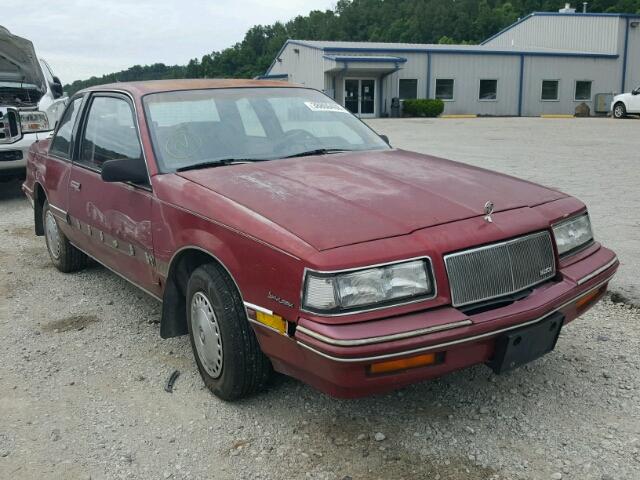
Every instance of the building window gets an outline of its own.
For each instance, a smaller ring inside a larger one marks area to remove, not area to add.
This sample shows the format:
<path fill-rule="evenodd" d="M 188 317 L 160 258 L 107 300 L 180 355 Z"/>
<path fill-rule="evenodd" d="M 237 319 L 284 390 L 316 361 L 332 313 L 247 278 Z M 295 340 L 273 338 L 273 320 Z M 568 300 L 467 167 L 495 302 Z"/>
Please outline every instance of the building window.
<path fill-rule="evenodd" d="M 497 100 L 497 80 L 493 79 L 480 79 L 479 96 L 479 101 L 493 101 Z"/>
<path fill-rule="evenodd" d="M 417 79 L 399 79 L 399 97 L 401 100 L 408 99 L 417 99 L 417 93 L 418 83 Z"/>
<path fill-rule="evenodd" d="M 591 101 L 591 93 L 592 81 L 576 81 L 575 88 L 575 101 Z"/>
<path fill-rule="evenodd" d="M 454 79 L 436 79 L 436 85 L 435 98 L 445 101 L 454 101 Z"/>
<path fill-rule="evenodd" d="M 541 101 L 559 101 L 559 80 L 542 80 Z"/>

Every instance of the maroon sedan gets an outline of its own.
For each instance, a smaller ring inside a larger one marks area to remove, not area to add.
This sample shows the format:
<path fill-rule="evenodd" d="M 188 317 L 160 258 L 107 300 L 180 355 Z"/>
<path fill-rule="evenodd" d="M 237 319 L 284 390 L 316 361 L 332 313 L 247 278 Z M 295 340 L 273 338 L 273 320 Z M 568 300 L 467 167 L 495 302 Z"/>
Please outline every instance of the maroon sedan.
<path fill-rule="evenodd" d="M 619 265 L 615 254 L 594 240 L 585 204 L 566 194 L 515 178 L 438 158 L 395 149 L 349 112 L 318 91 L 279 82 L 215 80 L 179 80 L 107 85 L 83 91 L 72 97 L 52 139 L 37 142 L 29 153 L 27 179 L 23 188 L 34 207 L 35 233 L 44 236 L 53 263 L 62 273 L 80 270 L 90 256 L 163 303 L 160 332 L 163 338 L 188 334 L 205 384 L 222 399 L 237 399 L 265 387 L 272 369 L 296 377 L 334 396 L 353 397 L 389 390 L 483 362 L 498 373 L 522 365 L 554 349 L 561 328 L 600 300 Z"/>

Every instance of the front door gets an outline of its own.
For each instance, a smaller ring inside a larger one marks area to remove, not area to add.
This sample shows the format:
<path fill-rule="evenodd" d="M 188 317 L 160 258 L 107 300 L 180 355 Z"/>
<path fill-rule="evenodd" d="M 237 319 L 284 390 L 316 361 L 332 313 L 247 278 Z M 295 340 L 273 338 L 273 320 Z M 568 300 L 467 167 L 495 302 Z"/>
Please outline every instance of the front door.
<path fill-rule="evenodd" d="M 376 80 L 370 78 L 360 79 L 346 78 L 344 85 L 344 105 L 347 110 L 361 117 L 370 117 L 375 116 L 376 94 Z"/>
<path fill-rule="evenodd" d="M 84 118 L 78 153 L 74 157 L 69 186 L 69 213 L 71 225 L 80 236 L 79 247 L 102 263 L 138 286 L 157 294 L 157 289 L 153 281 L 153 250 L 151 224 L 152 191 L 149 185 L 137 185 L 121 182 L 108 183 L 101 180 L 102 165 L 105 161 L 128 158 L 142 159 L 142 151 L 132 106 L 128 97 L 118 94 L 97 93 L 93 95 Z"/>

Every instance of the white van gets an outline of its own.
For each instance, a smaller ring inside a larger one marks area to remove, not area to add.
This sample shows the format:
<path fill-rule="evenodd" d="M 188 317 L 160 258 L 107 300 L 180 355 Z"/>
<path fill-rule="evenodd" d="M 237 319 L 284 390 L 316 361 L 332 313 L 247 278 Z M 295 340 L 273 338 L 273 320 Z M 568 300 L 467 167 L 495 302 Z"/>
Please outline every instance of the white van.
<path fill-rule="evenodd" d="M 60 80 L 53 74 L 50 67 L 44 60 L 37 57 L 33 45 L 29 40 L 13 35 L 5 28 L 0 25 L 0 179 L 23 176 L 25 171 L 26 155 L 30 146 L 36 141 L 47 137 L 55 127 L 65 106 L 66 100 Z"/>

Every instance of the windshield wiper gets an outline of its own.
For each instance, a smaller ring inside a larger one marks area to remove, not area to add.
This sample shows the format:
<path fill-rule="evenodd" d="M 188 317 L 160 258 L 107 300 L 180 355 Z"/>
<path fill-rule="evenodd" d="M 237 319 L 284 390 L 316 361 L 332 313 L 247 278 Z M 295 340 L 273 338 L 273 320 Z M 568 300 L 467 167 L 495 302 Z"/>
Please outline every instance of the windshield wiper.
<path fill-rule="evenodd" d="M 322 155 L 346 152 L 353 151 L 353 150 L 333 148 L 318 148 L 320 149 L 315 149 L 301 152 L 283 157 L 284 158 L 304 157 L 305 156 Z"/>
<path fill-rule="evenodd" d="M 203 162 L 185 166 L 176 169 L 177 172 L 207 168 L 211 168 L 235 164 L 242 164 L 247 163 L 258 160 L 254 159 L 225 158 L 223 158 L 225 159 L 220 159 L 208 161 Z"/>

